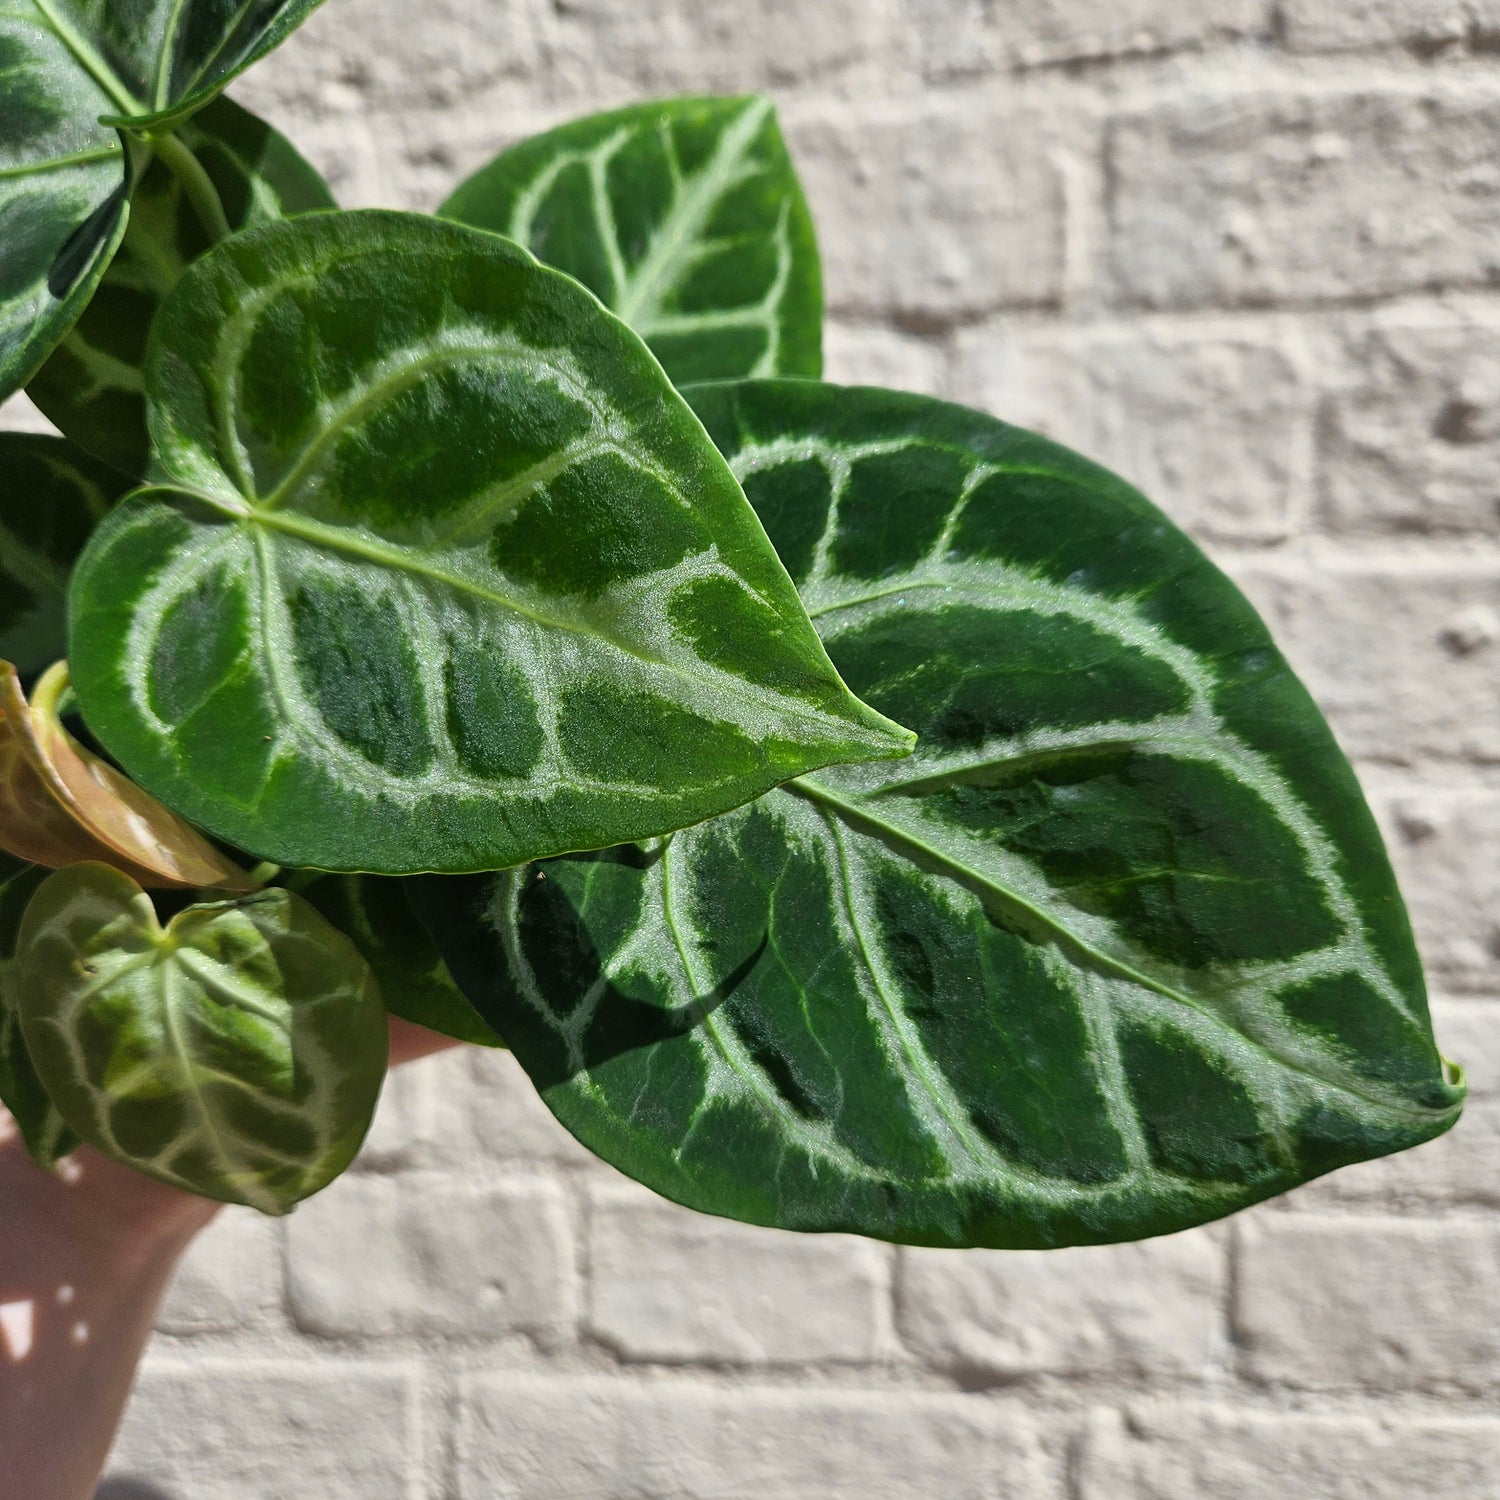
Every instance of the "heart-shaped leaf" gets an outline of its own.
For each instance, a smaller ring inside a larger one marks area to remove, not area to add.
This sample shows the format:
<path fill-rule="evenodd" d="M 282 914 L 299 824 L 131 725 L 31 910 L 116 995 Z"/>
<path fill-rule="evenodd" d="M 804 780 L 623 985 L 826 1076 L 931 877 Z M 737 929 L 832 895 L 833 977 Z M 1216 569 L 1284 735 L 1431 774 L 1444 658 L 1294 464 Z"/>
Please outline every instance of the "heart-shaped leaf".
<path fill-rule="evenodd" d="M 133 193 L 130 223 L 120 249 L 79 321 L 26 389 L 38 407 L 70 440 L 136 479 L 145 474 L 148 460 L 144 363 L 150 325 L 162 301 L 192 262 L 211 247 L 209 232 L 178 176 L 156 157 Z M 194 156 L 218 198 L 228 227 L 236 232 L 304 212 L 335 207 L 320 176 L 283 136 L 225 97 L 219 97 L 179 130 L 178 142 Z"/>
<path fill-rule="evenodd" d="M 30 1156 L 46 1170 L 80 1144 L 50 1100 L 36 1073 L 20 1027 L 12 962 L 26 904 L 49 871 L 21 862 L 0 851 L 0 1103 L 11 1113 Z"/>
<path fill-rule="evenodd" d="M 92 530 L 126 486 L 122 480 L 69 443 L 58 438 L 0 432 L 0 658 L 11 661 L 27 680 L 66 652 L 65 610 L 67 581 L 74 562 Z"/>
<path fill-rule="evenodd" d="M 87 305 L 127 229 L 130 196 L 145 152 L 127 150 L 119 126 L 133 139 L 168 130 L 208 103 L 229 80 L 285 38 L 316 6 L 320 0 L 255 0 L 230 6 L 222 0 L 144 0 L 124 6 L 116 0 L 0 0 L 0 379 L 0 401 L 31 379 Z"/>
<path fill-rule="evenodd" d="M 318 875 L 292 883 L 294 889 L 358 947 L 375 974 L 390 1013 L 459 1041 L 495 1048 L 505 1044 L 475 1010 L 454 981 L 430 936 L 412 913 L 401 881 L 366 875 Z"/>
<path fill-rule="evenodd" d="M 83 865 L 55 873 L 33 895 L 22 924 L 16 961 L 21 1025 L 38 1075 L 70 1127 L 97 1149 L 151 1176 L 194 1193 L 278 1215 L 325 1185 L 349 1164 L 369 1127 L 388 1060 L 386 1014 L 372 972 L 352 944 L 297 896 L 273 889 L 225 903 L 192 906 L 161 927 L 149 898 L 126 875 L 101 865 Z"/>
<path fill-rule="evenodd" d="M 253 890 L 247 874 L 205 840 L 196 831 L 75 740 L 61 721 L 59 707 L 69 681 L 66 666 L 59 663 L 40 678 L 29 705 L 13 666 L 0 661 L 0 781 L 9 818 L 0 832 L 0 844 L 40 864 L 62 866 L 88 860 L 113 864 L 149 888 Z M 51 858 L 46 851 L 49 841 L 57 846 Z"/>
<path fill-rule="evenodd" d="M 675 382 L 775 375 L 814 376 L 821 374 L 822 312 L 821 269 L 813 224 L 769 99 L 674 99 L 581 119 L 510 148 L 462 185 L 440 210 L 448 217 L 505 234 L 580 280 L 643 337 Z"/>
<path fill-rule="evenodd" d="M 1212 1219 L 1343 1164 L 1420 1143 L 1455 1122 L 1464 1090 L 1436 1053 L 1412 934 L 1379 837 L 1347 762 L 1246 600 L 1163 515 L 1121 481 L 1054 444 L 955 406 L 887 393 L 768 381 L 693 392 L 694 403 L 756 504 L 835 660 L 856 690 L 921 733 L 914 760 L 807 776 L 742 809 L 643 850 L 602 852 L 469 882 L 422 882 L 416 898 L 458 981 L 510 1044 L 559 1117 L 589 1148 L 662 1193 L 699 1209 L 762 1223 L 933 1244 L 1034 1247 L 1146 1237 Z"/>
<path fill-rule="evenodd" d="M 194 265 L 166 302 L 153 331 L 147 376 L 159 487 L 128 497 L 96 532 L 71 584 L 70 649 L 75 687 L 89 727 L 140 783 L 198 826 L 280 865 L 381 873 L 501 869 L 538 855 L 614 844 L 697 822 L 821 764 L 908 753 L 911 736 L 855 701 L 834 672 L 789 580 L 727 466 L 642 344 L 578 285 L 499 237 L 420 216 L 366 213 L 314 215 L 240 235 Z"/>

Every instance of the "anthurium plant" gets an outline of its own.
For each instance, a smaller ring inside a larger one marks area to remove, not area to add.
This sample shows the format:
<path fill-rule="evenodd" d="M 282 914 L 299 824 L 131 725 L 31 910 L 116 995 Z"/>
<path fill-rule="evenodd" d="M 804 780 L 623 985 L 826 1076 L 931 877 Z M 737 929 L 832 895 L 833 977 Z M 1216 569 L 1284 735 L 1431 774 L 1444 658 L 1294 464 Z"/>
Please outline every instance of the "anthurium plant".
<path fill-rule="evenodd" d="M 1455 1123 L 1464 1086 L 1434 1045 L 1419 958 L 1384 848 L 1348 762 L 1251 606 L 1181 531 L 1128 484 L 1062 447 L 978 412 L 913 395 L 821 383 L 821 272 L 811 215 L 766 99 L 675 99 L 585 119 L 507 149 L 431 215 L 341 211 L 293 146 L 220 92 L 307 16 L 315 1 L 0 0 L 0 397 L 25 387 L 63 436 L 0 438 L 0 1092 L 43 1167 L 82 1142 L 192 1193 L 282 1214 L 345 1168 L 367 1129 L 385 1071 L 388 1010 L 469 1042 L 510 1047 L 560 1121 L 602 1159 L 684 1205 L 761 1224 L 943 1246 L 1044 1247 L 1157 1235 L 1221 1216 L 1344 1164 L 1417 1145 Z"/>

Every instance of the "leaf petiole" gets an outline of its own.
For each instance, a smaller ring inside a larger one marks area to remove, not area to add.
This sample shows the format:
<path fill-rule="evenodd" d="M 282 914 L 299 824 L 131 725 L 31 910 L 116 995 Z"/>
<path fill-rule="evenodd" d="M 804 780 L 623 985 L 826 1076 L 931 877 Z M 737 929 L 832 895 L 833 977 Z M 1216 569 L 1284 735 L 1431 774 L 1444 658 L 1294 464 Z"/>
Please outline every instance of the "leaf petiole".
<path fill-rule="evenodd" d="M 195 154 L 172 133 L 165 133 L 151 138 L 151 145 L 158 156 L 178 180 L 211 242 L 215 244 L 231 237 L 233 232 L 218 192 L 204 167 Z"/>

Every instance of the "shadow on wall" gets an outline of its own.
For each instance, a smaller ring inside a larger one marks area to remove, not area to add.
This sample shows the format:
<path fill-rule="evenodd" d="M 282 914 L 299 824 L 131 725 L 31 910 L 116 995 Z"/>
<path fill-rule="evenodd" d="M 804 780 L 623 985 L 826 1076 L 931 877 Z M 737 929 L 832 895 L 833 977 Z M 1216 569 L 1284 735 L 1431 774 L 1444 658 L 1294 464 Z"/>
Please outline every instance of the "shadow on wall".
<path fill-rule="evenodd" d="M 177 1500 L 177 1497 L 149 1482 L 127 1478 L 108 1479 L 97 1489 L 94 1500 Z"/>

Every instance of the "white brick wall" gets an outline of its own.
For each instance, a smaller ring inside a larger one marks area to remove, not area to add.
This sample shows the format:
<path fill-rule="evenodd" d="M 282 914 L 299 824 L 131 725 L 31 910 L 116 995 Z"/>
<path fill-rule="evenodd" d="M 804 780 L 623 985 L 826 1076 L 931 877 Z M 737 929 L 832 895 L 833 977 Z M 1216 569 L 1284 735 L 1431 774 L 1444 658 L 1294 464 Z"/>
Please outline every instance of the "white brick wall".
<path fill-rule="evenodd" d="M 1043 428 L 1123 469 L 1195 530 L 1267 611 L 1355 757 L 1392 843 L 1427 957 L 1445 1049 L 1471 1067 L 1474 1102 L 1456 1133 L 1409 1156 L 1344 1172 L 1227 1225 L 1146 1246 L 1045 1255 L 952 1255 L 772 1234 L 684 1215 L 595 1166 L 550 1120 L 509 1058 L 453 1056 L 418 1065 L 395 1085 L 360 1169 L 283 1224 L 227 1214 L 194 1251 L 176 1287 L 103 1494 L 117 1500 L 600 1500 L 880 1500 L 942 1494 L 958 1500 L 1398 1500 L 1416 1493 L 1500 1500 L 1500 866 L 1500 4 L 1490 0 L 861 0 L 731 6 L 723 0 L 330 0 L 305 31 L 236 90 L 306 147 L 347 203 L 432 207 L 460 174 L 524 131 L 653 91 L 773 88 L 820 214 L 829 272 L 832 374 L 950 395 Z"/>

